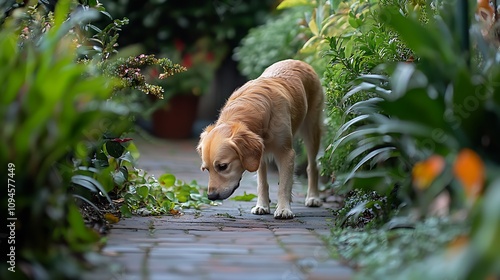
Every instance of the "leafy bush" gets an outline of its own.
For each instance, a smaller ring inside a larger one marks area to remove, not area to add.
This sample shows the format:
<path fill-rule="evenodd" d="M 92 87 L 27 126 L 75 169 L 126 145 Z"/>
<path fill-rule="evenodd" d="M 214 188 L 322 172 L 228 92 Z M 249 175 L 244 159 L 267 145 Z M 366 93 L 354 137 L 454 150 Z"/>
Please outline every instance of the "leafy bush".
<path fill-rule="evenodd" d="M 325 143 L 332 143 L 343 123 L 347 122 L 353 118 L 353 114 L 349 110 L 352 104 L 366 99 L 371 95 L 367 93 L 355 95 L 350 99 L 342 99 L 346 92 L 350 90 L 355 80 L 361 75 L 380 72 L 375 67 L 381 63 L 392 61 L 406 61 L 411 57 L 411 53 L 398 38 L 396 34 L 390 31 L 386 24 L 378 19 L 380 8 L 390 3 L 370 4 L 364 1 L 351 1 L 348 9 L 344 7 L 336 14 L 342 26 L 347 26 L 341 34 L 326 39 L 330 49 L 325 55 L 331 61 L 325 72 L 324 76 L 326 91 L 326 106 L 328 129 L 325 139 Z M 348 144 L 334 151 L 328 145 L 321 160 L 324 174 L 341 173 L 353 167 L 353 159 L 346 157 L 355 147 Z"/>
<path fill-rule="evenodd" d="M 459 236 L 468 230 L 462 225 L 458 225 L 448 219 L 429 218 L 409 228 L 400 228 L 388 230 L 387 228 L 377 229 L 373 228 L 368 230 L 358 231 L 350 229 L 344 229 L 338 228 L 332 229 L 332 234 L 328 240 L 329 244 L 334 247 L 333 249 L 339 257 L 348 261 L 350 265 L 359 268 L 360 272 L 356 277 L 360 279 L 424 279 L 422 278 L 411 278 L 410 276 L 400 277 L 401 270 L 415 262 L 415 259 L 423 259 L 436 253 L 436 248 L 442 248 Z M 441 279 L 443 278 L 429 277 L 428 279 Z M 424 269 L 421 271 L 428 271 L 428 269 Z"/>
<path fill-rule="evenodd" d="M 330 144 L 332 143 L 343 123 L 353 118 L 353 113 L 346 110 L 354 103 L 368 98 L 369 94 L 358 95 L 348 100 L 342 100 L 343 95 L 350 90 L 359 75 L 377 72 L 375 67 L 383 62 L 392 61 L 405 61 L 412 58 L 411 52 L 399 39 L 396 33 L 391 31 L 386 24 L 379 20 L 380 7 L 393 5 L 399 7 L 403 11 L 412 9 L 412 5 L 406 6 L 396 1 L 374 1 L 360 0 L 338 1 L 304 1 L 284 0 L 277 9 L 284 9 L 300 7 L 305 11 L 305 18 L 309 31 L 302 34 L 309 38 L 300 50 L 297 57 L 313 65 L 319 74 L 323 74 L 323 84 L 326 90 L 326 132 L 323 138 L 326 147 L 324 155 L 320 158 L 323 174 L 335 177 L 335 173 L 341 173 L 353 167 L 352 162 L 347 156 L 355 147 L 347 144 L 333 151 Z"/>
<path fill-rule="evenodd" d="M 169 53 L 163 48 L 172 48 L 174 40 L 182 40 L 188 47 L 202 37 L 210 37 L 219 45 L 225 44 L 230 49 L 236 46 L 249 29 L 259 23 L 263 22 L 275 1 L 267 0 L 258 2 L 237 0 L 209 1 L 202 2 L 193 0 L 189 1 L 139 1 L 125 0 L 120 2 L 105 0 L 103 2 L 111 14 L 120 17 L 126 16 L 130 21 L 130 28 L 125 28 L 119 41 L 121 45 L 141 44 L 148 52 L 157 53 Z"/>
<path fill-rule="evenodd" d="M 356 94 L 369 92 L 369 100 L 357 101 L 346 110 L 357 113 L 355 117 L 343 124 L 331 149 L 335 150 L 346 142 L 356 146 L 347 157 L 357 161 L 354 167 L 339 183 L 386 193 L 399 185 L 398 196 L 404 200 L 402 213 L 412 220 L 428 216 L 431 205 L 439 195 L 450 194 L 451 202 L 447 207 L 453 214 L 461 216 L 457 223 L 467 230 L 451 242 L 440 246 L 438 252 L 421 262 L 414 262 L 404 273 L 396 272 L 392 276 L 407 279 L 417 279 L 426 278 L 483 279 L 500 275 L 498 268 L 499 256 L 491 250 L 497 250 L 499 225 L 498 220 L 498 185 L 500 125 L 500 116 L 498 112 L 500 101 L 498 50 L 484 41 L 479 28 L 472 28 L 473 49 L 469 41 L 469 26 L 464 18 L 468 17 L 466 3 L 446 3 L 435 6 L 425 6 L 425 13 L 434 15 L 422 23 L 420 15 L 411 13 L 405 18 L 395 6 L 383 9 L 379 19 L 396 31 L 398 35 L 415 53 L 417 59 L 415 63 L 387 63 L 381 67 L 383 75 L 363 75 L 355 86 L 342 99 L 347 100 Z M 456 25 L 458 16 L 465 24 Z M 447 13 L 453 9 L 457 9 L 457 13 Z"/>
<path fill-rule="evenodd" d="M 270 18 L 264 25 L 251 29 L 247 35 L 242 40 L 239 47 L 235 48 L 234 55 L 235 59 L 239 62 L 238 66 L 242 74 L 251 79 L 257 78 L 267 67 L 276 62 L 285 59 L 294 58 L 299 50 L 304 45 L 303 35 L 299 27 L 299 23 L 303 16 L 303 9 L 287 9 L 280 14 Z"/>
<path fill-rule="evenodd" d="M 163 174 L 157 179 L 153 176 L 148 175 L 144 170 L 136 170 L 129 175 L 130 180 L 126 190 L 121 193 L 124 199 L 124 203 L 121 207 L 121 212 L 125 217 L 129 217 L 133 214 L 144 215 L 151 215 L 178 214 L 182 208 L 193 208 L 198 209 L 203 205 L 214 205 L 214 203 L 207 198 L 206 193 L 200 194 L 198 185 L 195 180 L 189 184 L 177 179 L 173 174 Z"/>
<path fill-rule="evenodd" d="M 36 41 L 24 40 L 22 46 L 18 45 L 22 30 L 14 29 L 16 22 L 8 22 L 0 31 L 0 75 L 1 83 L 5 86 L 0 97 L 0 113 L 4 122 L 1 130 L 0 165 L 4 168 L 11 168 L 12 172 L 2 172 L 2 181 L 7 182 L 9 173 L 15 196 L 11 197 L 15 205 L 11 217 L 16 217 L 15 246 L 15 274 L 8 271 L 6 265 L 13 266 L 3 262 L 1 272 L 4 279 L 27 277 L 36 279 L 47 278 L 77 278 L 79 262 L 70 252 L 84 254 L 98 237 L 96 233 L 86 228 L 71 195 L 67 191 L 72 178 L 61 172 L 61 168 L 68 167 L 67 156 L 81 140 L 91 136 L 93 130 L 101 131 L 101 122 L 120 123 L 112 101 L 106 101 L 111 95 L 116 80 L 100 76 L 88 75 L 88 68 L 84 65 L 75 62 L 75 47 L 65 34 L 77 23 L 77 16 L 67 21 L 68 5 L 59 5 L 54 15 L 54 24 Z M 2 203 L 1 209 L 3 213 L 7 213 L 7 203 Z"/>
<path fill-rule="evenodd" d="M 78 5 L 73 1 L 61 1 L 56 7 L 28 6 L 11 3 L 0 27 L 0 80 L 5 87 L 0 98 L 0 113 L 5 123 L 1 130 L 0 163 L 8 172 L 2 172 L 1 179 L 8 183 L 10 205 L 4 202 L 0 208 L 15 218 L 15 247 L 8 263 L 1 263 L 3 279 L 31 278 L 36 279 L 68 279 L 77 278 L 84 261 L 89 261 L 89 251 L 99 237 L 98 233 L 86 227 L 74 199 L 92 204 L 91 198 L 103 198 L 111 203 L 108 191 L 127 183 L 129 170 L 133 170 L 131 154 L 124 153 L 118 138 L 100 140 L 105 133 L 120 135 L 127 130 L 130 119 L 128 108 L 116 102 L 112 95 L 123 88 L 136 88 L 150 94 L 162 89 L 147 84 L 137 68 L 147 65 L 159 65 L 163 71 L 160 76 L 166 77 L 180 71 L 178 66 L 167 60 L 144 55 L 111 61 L 116 45 L 117 33 L 125 22 L 115 21 L 102 30 L 88 23 L 96 18 L 98 9 L 102 14 L 107 14 L 98 1 L 80 1 Z M 8 246 L 6 240 L 1 241 L 2 246 Z"/>

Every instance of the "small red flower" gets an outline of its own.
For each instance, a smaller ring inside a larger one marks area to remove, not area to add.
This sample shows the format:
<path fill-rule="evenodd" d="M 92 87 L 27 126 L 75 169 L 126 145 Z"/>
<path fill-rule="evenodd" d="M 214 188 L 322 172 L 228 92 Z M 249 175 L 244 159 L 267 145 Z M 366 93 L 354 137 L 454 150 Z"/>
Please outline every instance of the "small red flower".
<path fill-rule="evenodd" d="M 191 55 L 187 54 L 183 57 L 182 63 L 182 67 L 183 66 L 187 68 L 190 68 L 191 67 L 193 63 L 192 64 L 192 59 Z"/>
<path fill-rule="evenodd" d="M 116 142 L 121 143 L 128 142 L 134 139 L 131 138 L 116 138 L 109 140 L 112 142 Z"/>

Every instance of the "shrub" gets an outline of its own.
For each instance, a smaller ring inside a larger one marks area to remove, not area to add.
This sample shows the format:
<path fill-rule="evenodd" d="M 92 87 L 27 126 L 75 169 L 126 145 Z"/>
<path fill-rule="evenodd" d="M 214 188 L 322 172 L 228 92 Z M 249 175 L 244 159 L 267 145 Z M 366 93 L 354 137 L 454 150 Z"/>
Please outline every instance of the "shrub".
<path fill-rule="evenodd" d="M 135 171 L 131 154 L 127 153 L 117 137 L 107 139 L 105 134 L 119 136 L 129 128 L 130 117 L 128 107 L 116 102 L 116 95 L 122 88 L 133 88 L 152 94 L 163 90 L 159 87 L 147 84 L 139 68 L 148 65 L 159 65 L 163 71 L 159 76 L 167 77 L 183 69 L 166 59 L 157 59 L 153 56 L 144 55 L 114 60 L 117 35 L 125 21 L 114 21 L 102 30 L 89 23 L 97 17 L 98 11 L 107 14 L 98 1 L 80 1 L 78 5 L 72 1 L 61 1 L 56 7 L 39 5 L 26 7 L 20 4 L 12 4 L 2 20 L 0 32 L 0 80 L 5 87 L 0 98 L 0 113 L 6 124 L 1 128 L 0 163 L 8 171 L 0 176 L 8 185 L 8 201 L 0 207 L 5 212 L 15 218 L 15 244 L 2 241 L 2 246 L 15 245 L 11 263 L 2 263 L 2 278 L 65 279 L 78 277 L 84 261 L 89 261 L 89 251 L 99 237 L 98 233 L 86 227 L 74 199 L 93 205 L 96 198 L 107 200 L 106 204 L 112 203 L 108 192 L 127 183 L 129 171 Z M 5 237 L 14 232 L 12 227 Z"/>
<path fill-rule="evenodd" d="M 0 113 L 4 122 L 1 131 L 0 164 L 6 172 L 1 173 L 2 182 L 9 183 L 9 189 L 14 207 L 9 206 L 9 215 L 16 218 L 15 239 L 15 261 L 14 265 L 3 262 L 1 272 L 4 279 L 10 279 L 26 277 L 37 279 L 46 278 L 74 278 L 78 276 L 79 258 L 86 258 L 85 253 L 99 236 L 90 229 L 87 229 L 68 189 L 71 184 L 71 176 L 60 171 L 68 167 L 67 156 L 82 139 L 90 138 L 102 132 L 101 123 L 106 122 L 119 124 L 119 117 L 116 113 L 113 102 L 108 100 L 117 81 L 98 75 L 90 75 L 86 66 L 75 62 L 75 47 L 71 40 L 64 35 L 77 23 L 75 17 L 71 20 L 65 20 L 69 6 L 65 5 L 59 5 L 54 14 L 54 24 L 37 41 L 23 40 L 21 47 L 19 39 L 22 30 L 14 29 L 15 23 L 10 24 L 0 30 L 0 75 L 1 83 L 5 86 L 0 97 Z M 7 213 L 7 203 L 2 203 L 1 212 Z M 8 271 L 6 265 L 15 267 L 15 273 Z M 7 243 L 3 240 L 2 245 Z"/>
<path fill-rule="evenodd" d="M 257 78 L 267 67 L 276 62 L 285 59 L 296 57 L 297 53 L 304 43 L 303 36 L 299 28 L 299 24 L 303 16 L 303 9 L 289 9 L 284 11 L 280 14 L 270 18 L 264 25 L 251 29 L 247 35 L 242 40 L 239 47 L 234 50 L 234 56 L 239 63 L 238 66 L 242 74 L 251 79 Z"/>
<path fill-rule="evenodd" d="M 370 93 L 361 93 L 349 99 L 341 99 L 352 87 L 354 82 L 360 75 L 365 74 L 380 73 L 375 67 L 383 62 L 398 61 L 407 61 L 411 56 L 411 51 L 405 47 L 396 34 L 390 30 L 386 24 L 378 19 L 380 8 L 391 3 L 370 4 L 363 1 L 351 1 L 348 9 L 345 7 L 339 10 L 336 16 L 344 19 L 338 22 L 348 22 L 348 27 L 340 34 L 327 39 L 330 50 L 325 53 L 330 62 L 324 74 L 324 82 L 326 89 L 326 110 L 328 129 L 325 141 L 327 145 L 324 155 L 321 159 L 324 174 L 341 173 L 353 167 L 353 159 L 346 157 L 355 147 L 349 144 L 333 151 L 330 145 L 341 129 L 342 124 L 352 119 L 354 115 L 349 111 L 351 104 L 370 98 Z"/>
<path fill-rule="evenodd" d="M 499 162 L 500 118 L 498 110 L 500 104 L 498 50 L 484 41 L 479 28 L 472 28 L 473 45 L 469 41 L 469 24 L 457 25 L 457 16 L 465 23 L 467 2 L 460 3 L 442 3 L 437 6 L 425 6 L 425 13 L 434 15 L 423 23 L 419 20 L 420 15 L 411 13 L 405 18 L 397 8 L 391 7 L 382 10 L 380 20 L 392 28 L 415 54 L 417 59 L 415 63 L 402 62 L 385 64 L 382 69 L 386 75 L 363 75 L 355 86 L 342 98 L 346 100 L 358 93 L 368 92 L 372 97 L 367 100 L 355 102 L 348 110 L 356 113 L 356 117 L 344 124 L 332 147 L 333 151 L 346 142 L 356 146 L 347 158 L 356 159 L 356 165 L 339 183 L 386 193 L 399 186 L 398 195 L 405 201 L 401 213 L 411 219 L 428 217 L 431 203 L 440 195 L 448 193 L 452 199 L 448 209 L 453 213 L 462 213 L 462 219 L 456 222 L 469 229 L 422 262 L 416 262 L 402 273 L 398 271 L 396 276 L 405 279 L 437 278 L 480 279 L 499 276 L 498 255 L 492 252 L 498 248 L 499 212 L 497 208 Z M 457 13 L 446 12 L 455 8 Z"/>

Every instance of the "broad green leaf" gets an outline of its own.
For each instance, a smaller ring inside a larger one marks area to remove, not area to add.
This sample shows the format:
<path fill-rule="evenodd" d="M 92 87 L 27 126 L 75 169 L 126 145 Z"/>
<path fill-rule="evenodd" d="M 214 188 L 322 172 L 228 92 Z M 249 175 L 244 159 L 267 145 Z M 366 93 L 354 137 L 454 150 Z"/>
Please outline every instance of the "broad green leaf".
<path fill-rule="evenodd" d="M 385 148 L 380 148 L 370 152 L 364 158 L 359 161 L 346 178 L 345 181 L 347 181 L 351 179 L 358 170 L 360 168 L 367 162 L 379 154 L 382 153 L 396 149 L 393 147 L 383 147 Z"/>
<path fill-rule="evenodd" d="M 162 206 L 167 213 L 172 209 L 173 203 L 170 201 L 168 200 L 166 200 L 162 202 Z"/>
<path fill-rule="evenodd" d="M 120 170 L 113 172 L 113 175 L 112 173 L 114 183 L 119 186 L 123 185 L 126 181 L 126 177 L 124 173 Z"/>
<path fill-rule="evenodd" d="M 88 178 L 92 178 L 84 175 L 76 175 L 71 178 L 71 182 L 74 184 L 84 187 L 93 192 L 98 192 L 98 189 L 95 184 L 87 179 Z"/>
<path fill-rule="evenodd" d="M 107 151 L 109 155 L 115 158 L 120 158 L 123 154 L 125 150 L 125 148 L 121 143 L 112 141 L 107 141 L 105 145 Z"/>
<path fill-rule="evenodd" d="M 345 118 L 348 114 L 352 113 L 365 114 L 375 114 L 377 111 L 381 111 L 380 110 L 377 106 L 377 104 L 384 100 L 385 99 L 383 99 L 379 97 L 375 97 L 369 99 L 357 102 L 350 106 L 346 109 L 343 118 Z"/>
<path fill-rule="evenodd" d="M 332 150 L 336 150 L 340 145 L 344 145 L 346 142 L 357 141 L 368 136 L 372 134 L 381 134 L 383 135 L 393 133 L 406 134 L 410 134 L 414 136 L 422 136 L 427 137 L 431 135 L 432 129 L 428 127 L 419 124 L 397 120 L 393 120 L 386 118 L 377 125 L 369 125 L 361 127 L 345 136 L 340 138 L 334 142 L 331 148 Z"/>
<path fill-rule="evenodd" d="M 149 188 L 146 186 L 141 186 L 136 189 L 137 194 L 138 194 L 143 198 L 144 198 L 148 197 L 149 193 Z"/>
<path fill-rule="evenodd" d="M 334 139 L 336 139 L 351 129 L 353 125 L 355 125 L 360 122 L 369 118 L 371 116 L 369 115 L 360 115 L 350 120 L 342 125 L 338 130 L 336 135 Z"/>
<path fill-rule="evenodd" d="M 127 152 L 123 154 L 120 158 L 121 160 L 126 161 L 132 163 L 134 163 L 134 159 L 130 152 L 131 151 L 127 151 Z"/>
<path fill-rule="evenodd" d="M 378 106 L 382 109 L 384 113 L 394 118 L 435 128 L 439 128 L 445 131 L 449 131 L 449 124 L 445 122 L 444 118 L 445 112 L 445 104 L 439 99 L 434 100 L 429 97 L 425 89 L 420 88 L 411 90 L 405 89 L 405 93 L 395 100 L 388 100 L 378 103 Z"/>
<path fill-rule="evenodd" d="M 129 207 L 125 203 L 121 205 L 120 210 L 120 211 L 123 216 L 124 217 L 128 218 L 132 217 L 132 213 Z"/>
<path fill-rule="evenodd" d="M 109 196 L 107 192 L 104 188 L 98 181 L 93 178 L 88 176 L 79 175 L 75 175 L 71 178 L 71 182 L 78 185 L 85 187 L 96 192 L 98 192 L 108 200 L 111 205 L 112 203 L 111 199 Z"/>
<path fill-rule="evenodd" d="M 347 183 L 340 176 L 337 184 L 341 183 L 346 184 L 352 187 L 357 188 L 371 190 L 375 190 L 379 193 L 386 193 L 392 189 L 394 185 L 394 181 L 392 181 L 398 177 L 393 175 L 386 169 L 379 169 L 372 171 L 359 171 L 355 173 Z"/>
<path fill-rule="evenodd" d="M 172 201 L 176 201 L 176 197 L 174 193 L 170 191 L 166 193 L 165 192 L 165 196 L 168 200 Z"/>
<path fill-rule="evenodd" d="M 384 142 L 384 137 L 382 136 L 377 136 L 379 135 L 372 137 L 368 137 L 359 141 L 357 147 L 349 153 L 346 159 L 350 162 L 357 158 L 357 157 L 361 155 L 369 152 L 374 148 L 383 144 Z"/>
<path fill-rule="evenodd" d="M 283 0 L 277 7 L 278 10 L 283 9 L 301 6 L 307 6 L 314 7 L 314 2 L 310 0 Z"/>
<path fill-rule="evenodd" d="M 169 187 L 175 185 L 176 181 L 176 177 L 172 174 L 164 174 L 160 176 L 158 180 L 159 182 L 162 186 Z"/>
<path fill-rule="evenodd" d="M 319 31 L 318 26 L 314 17 L 312 17 L 310 21 L 308 23 L 309 28 L 313 35 L 318 36 L 319 36 Z"/>
<path fill-rule="evenodd" d="M 238 196 L 234 196 L 236 197 L 231 198 L 231 200 L 240 201 L 252 201 L 255 197 L 256 199 L 257 195 L 251 193 L 247 194 L 245 190 L 244 193 L 245 194 Z"/>

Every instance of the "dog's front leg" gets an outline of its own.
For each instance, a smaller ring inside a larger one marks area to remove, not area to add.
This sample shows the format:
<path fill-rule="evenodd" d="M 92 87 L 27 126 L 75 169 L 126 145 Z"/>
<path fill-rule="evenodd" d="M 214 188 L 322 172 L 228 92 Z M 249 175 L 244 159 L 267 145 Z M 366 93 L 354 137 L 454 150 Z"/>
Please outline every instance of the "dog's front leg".
<path fill-rule="evenodd" d="M 269 185 L 267 179 L 267 163 L 264 156 L 262 157 L 258 171 L 258 182 L 257 191 L 258 195 L 257 202 L 256 206 L 253 207 L 251 211 L 252 214 L 261 215 L 270 213 L 270 209 L 269 202 L 270 204 L 269 193 Z"/>
<path fill-rule="evenodd" d="M 292 219 L 294 216 L 291 210 L 291 201 L 293 180 L 293 176 L 295 155 L 295 151 L 291 148 L 279 152 L 281 153 L 275 155 L 278 164 L 279 174 L 278 204 L 273 216 L 277 219 Z"/>

